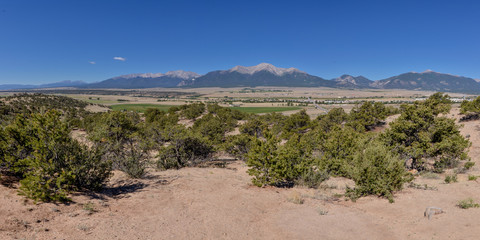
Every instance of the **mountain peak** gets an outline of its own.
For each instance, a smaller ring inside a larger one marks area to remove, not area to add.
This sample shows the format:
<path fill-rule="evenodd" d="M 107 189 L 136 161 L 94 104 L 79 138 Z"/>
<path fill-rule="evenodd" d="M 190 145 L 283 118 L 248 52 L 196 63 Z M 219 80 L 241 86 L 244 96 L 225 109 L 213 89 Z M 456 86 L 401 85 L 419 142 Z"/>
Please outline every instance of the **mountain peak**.
<path fill-rule="evenodd" d="M 165 76 L 176 77 L 184 79 L 198 78 L 197 77 L 201 76 L 201 75 L 194 72 L 189 71 L 177 70 L 175 71 L 170 71 L 166 73 L 165 72 Z"/>
<path fill-rule="evenodd" d="M 346 74 L 341 75 L 339 78 L 336 79 L 343 79 L 348 78 L 352 78 L 353 76 Z"/>
<path fill-rule="evenodd" d="M 344 87 L 368 87 L 369 85 L 372 81 L 362 76 L 358 76 L 356 77 L 346 74 L 344 74 L 337 78 L 333 79 L 336 83 L 337 81 L 337 85 Z"/>
<path fill-rule="evenodd" d="M 275 66 L 269 63 L 261 63 L 259 64 L 255 67 L 266 68 L 275 68 Z"/>
<path fill-rule="evenodd" d="M 170 71 L 165 73 L 142 73 L 132 74 L 122 75 L 111 79 L 124 79 L 143 78 L 157 78 L 166 76 L 170 77 L 174 77 L 178 78 L 187 79 L 195 78 L 201 76 L 198 74 L 193 72 L 180 70 L 175 70 L 177 71 Z"/>
<path fill-rule="evenodd" d="M 247 67 L 243 66 L 237 66 L 227 71 L 232 72 L 238 72 L 244 74 L 249 74 L 251 75 L 258 72 L 262 71 L 266 71 L 274 74 L 278 76 L 281 76 L 288 73 L 298 72 L 299 73 L 305 73 L 295 68 L 280 68 L 268 63 L 260 63 L 259 65 Z"/>

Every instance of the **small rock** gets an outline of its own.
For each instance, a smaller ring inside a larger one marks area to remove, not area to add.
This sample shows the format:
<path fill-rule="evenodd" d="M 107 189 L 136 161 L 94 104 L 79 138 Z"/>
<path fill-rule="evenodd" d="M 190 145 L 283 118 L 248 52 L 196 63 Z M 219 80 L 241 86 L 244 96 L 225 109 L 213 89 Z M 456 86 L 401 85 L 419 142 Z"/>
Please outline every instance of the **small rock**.
<path fill-rule="evenodd" d="M 431 218 L 431 216 L 443 213 L 444 213 L 446 212 L 441 209 L 442 208 L 435 207 L 427 207 L 424 213 L 424 217 L 428 217 L 429 221 Z"/>

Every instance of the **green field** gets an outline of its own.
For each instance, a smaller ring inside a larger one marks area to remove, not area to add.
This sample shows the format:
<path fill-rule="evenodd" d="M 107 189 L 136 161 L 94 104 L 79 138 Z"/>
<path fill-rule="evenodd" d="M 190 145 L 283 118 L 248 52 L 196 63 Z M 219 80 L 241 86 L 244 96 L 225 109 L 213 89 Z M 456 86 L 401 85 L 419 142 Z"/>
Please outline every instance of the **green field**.
<path fill-rule="evenodd" d="M 145 112 L 147 108 L 155 108 L 164 111 L 168 111 L 168 109 L 175 105 L 168 105 L 150 104 L 116 104 L 118 105 L 113 105 L 111 106 L 112 110 L 117 111 L 126 110 L 126 111 Z"/>
<path fill-rule="evenodd" d="M 302 109 L 299 107 L 231 107 L 231 109 L 233 109 L 248 113 L 264 113 L 279 112 L 297 110 Z"/>

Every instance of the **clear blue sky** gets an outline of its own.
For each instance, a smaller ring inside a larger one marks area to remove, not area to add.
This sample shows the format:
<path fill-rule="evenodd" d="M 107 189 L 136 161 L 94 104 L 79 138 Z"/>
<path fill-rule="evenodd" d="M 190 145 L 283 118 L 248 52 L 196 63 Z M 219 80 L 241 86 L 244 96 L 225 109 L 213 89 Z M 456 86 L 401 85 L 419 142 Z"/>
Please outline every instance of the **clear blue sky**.
<path fill-rule="evenodd" d="M 193 71 L 203 74 L 209 71 L 230 68 L 236 65 L 252 66 L 265 61 L 280 67 L 295 67 L 308 73 L 329 79 L 344 74 L 361 75 L 376 80 L 410 71 L 423 71 L 427 69 L 476 78 L 480 78 L 480 1 L 388 1 L 333 1 L 183 1 L 63 0 L 59 1 L 37 0 L 0 0 L 0 84 L 11 83 L 43 83 L 67 80 L 99 81 L 122 74 L 150 72 L 163 72 L 179 69 Z M 116 56 L 127 60 L 113 60 Z"/>

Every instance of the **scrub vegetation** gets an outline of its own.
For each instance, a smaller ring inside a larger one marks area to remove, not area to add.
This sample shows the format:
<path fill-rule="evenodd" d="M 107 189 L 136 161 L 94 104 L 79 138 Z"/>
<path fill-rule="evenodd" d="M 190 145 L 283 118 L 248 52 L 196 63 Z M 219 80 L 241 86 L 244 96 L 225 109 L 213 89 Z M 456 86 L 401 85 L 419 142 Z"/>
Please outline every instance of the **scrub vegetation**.
<path fill-rule="evenodd" d="M 175 169 L 203 164 L 213 160 L 216 152 L 224 152 L 244 161 L 248 165 L 253 185 L 260 186 L 290 187 L 296 185 L 316 188 L 331 176 L 345 177 L 354 181 L 355 187 L 347 188 L 346 196 L 353 200 L 369 195 L 384 197 L 393 202 L 395 192 L 401 190 L 404 184 L 412 180 L 413 176 L 408 170 L 439 173 L 458 166 L 460 162 L 469 160 L 466 152 L 471 142 L 459 134 L 459 125 L 445 115 L 450 111 L 451 103 L 446 94 L 436 93 L 425 100 L 402 105 L 398 108 L 388 107 L 380 103 L 366 101 L 357 105 L 347 114 L 342 108 L 331 109 L 328 113 L 313 119 L 303 110 L 289 116 L 273 112 L 262 115 L 253 114 L 269 110 L 257 109 L 227 108 L 214 104 L 196 103 L 178 106 L 169 106 L 138 104 L 114 105 L 113 110 L 126 110 L 100 113 L 91 113 L 84 109 L 89 103 L 65 97 L 39 94 L 23 94 L 0 99 L 1 124 L 0 131 L 1 174 L 18 177 L 20 184 L 20 193 L 37 201 L 68 201 L 69 192 L 101 189 L 114 170 L 122 171 L 132 178 L 142 178 L 150 167 L 160 170 Z M 73 128 L 84 130 L 90 144 L 81 143 L 70 136 Z M 371 131 L 385 124 L 385 119 L 392 114 L 400 114 L 385 131 Z M 463 114 L 476 109 L 473 102 L 462 104 Z M 192 125 L 181 124 L 188 120 Z M 228 134 L 237 130 L 238 134 Z"/>

